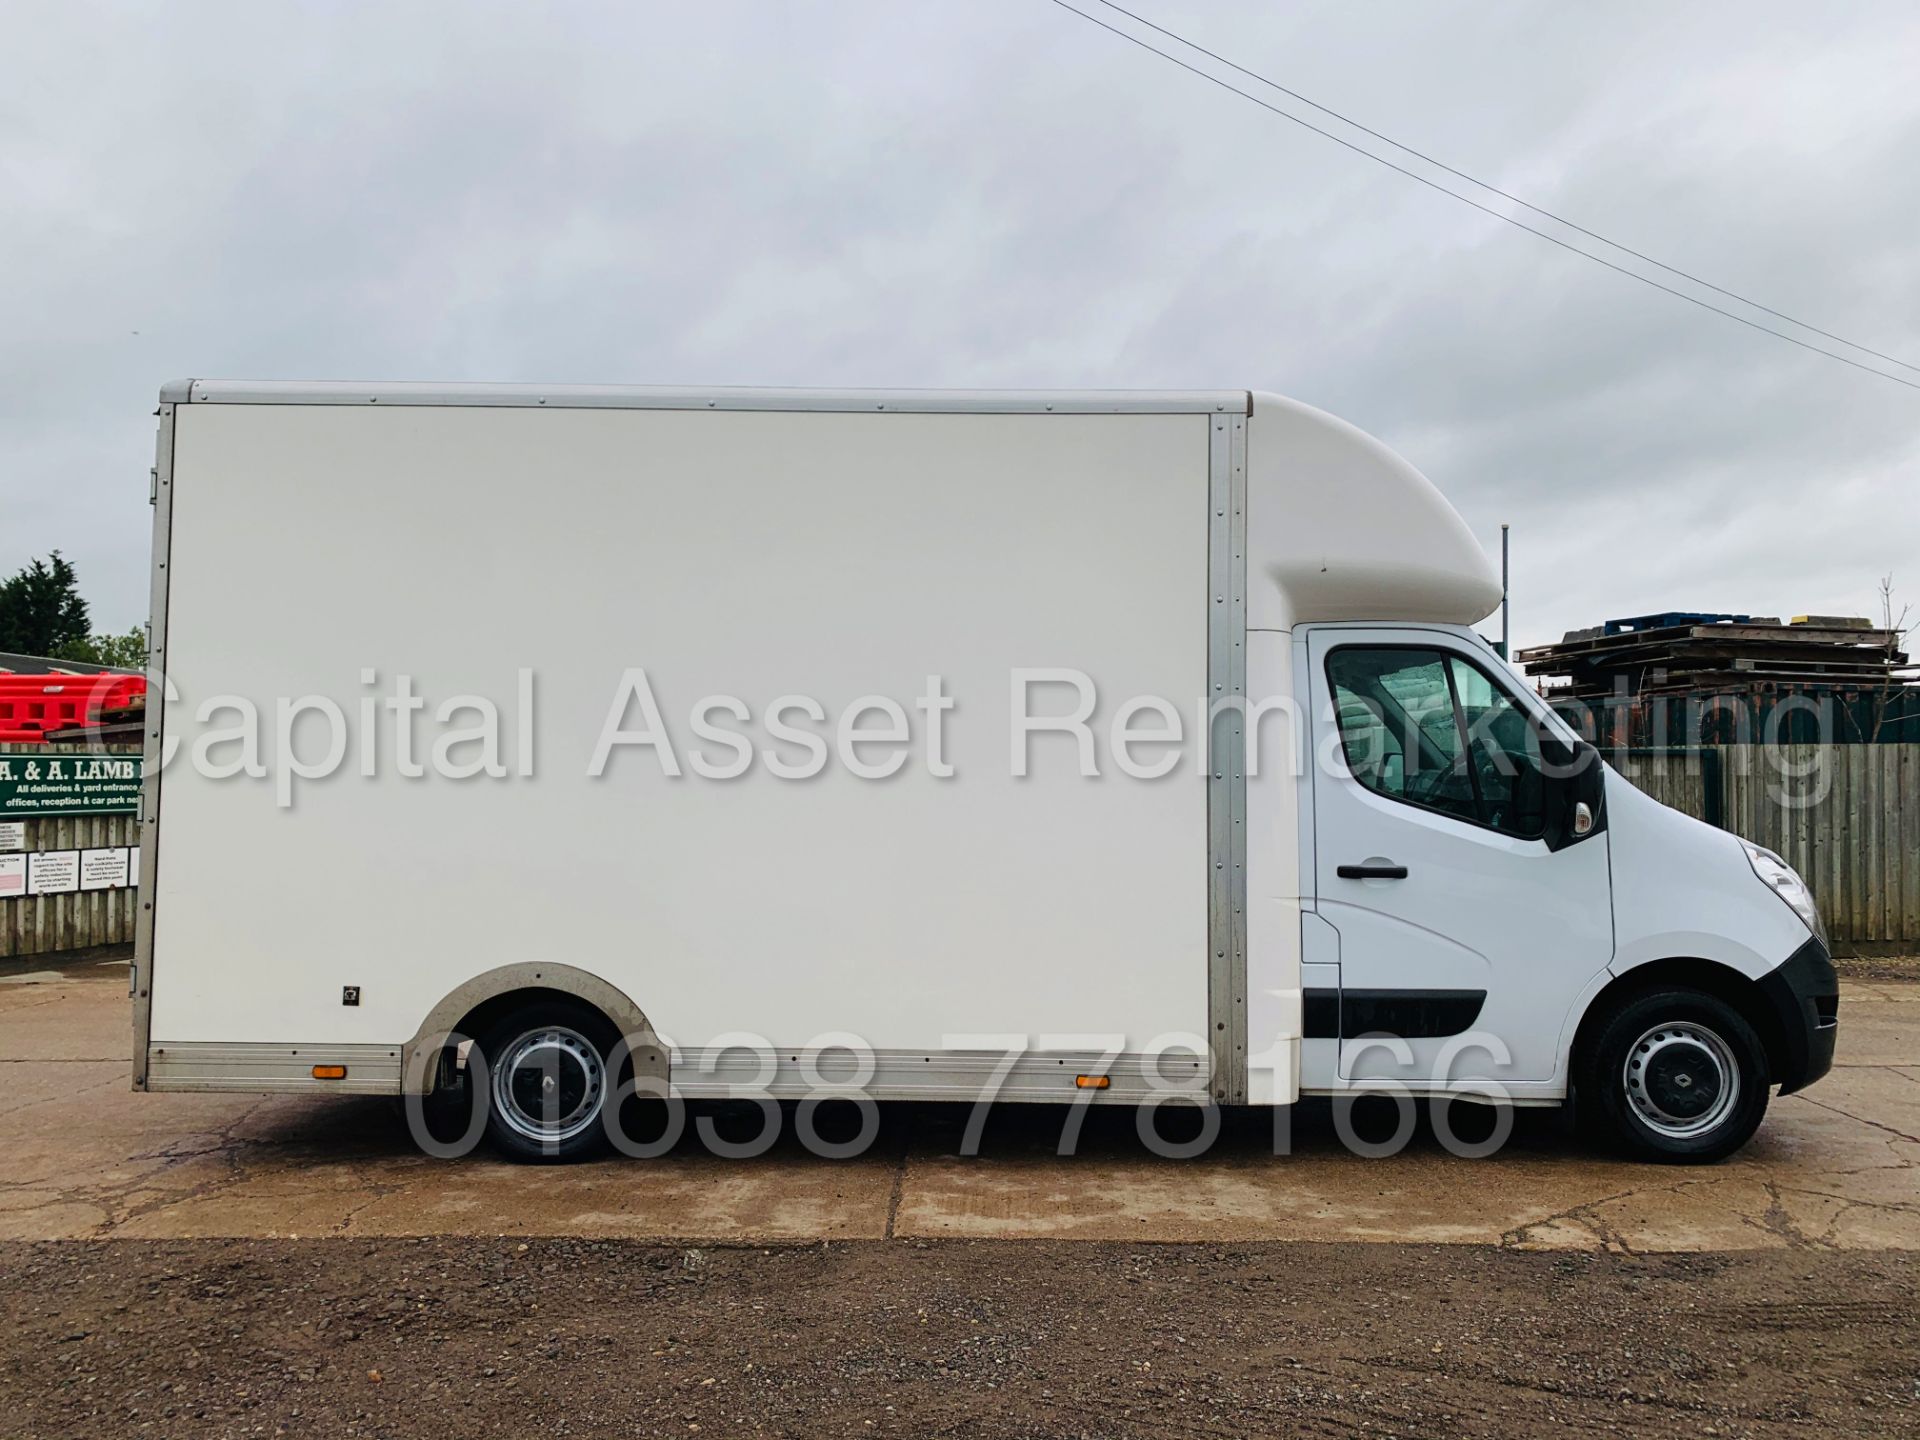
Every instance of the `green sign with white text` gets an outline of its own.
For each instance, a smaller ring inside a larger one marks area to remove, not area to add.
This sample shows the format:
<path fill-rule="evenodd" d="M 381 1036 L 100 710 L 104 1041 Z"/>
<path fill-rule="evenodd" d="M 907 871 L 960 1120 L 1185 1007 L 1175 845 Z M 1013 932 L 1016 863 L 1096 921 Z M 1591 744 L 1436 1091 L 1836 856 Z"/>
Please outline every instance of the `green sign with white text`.
<path fill-rule="evenodd" d="M 0 751 L 0 819 L 11 820 L 64 816 L 130 813 L 137 808 L 141 785 L 143 757 L 137 754 L 99 755 L 18 749 Z"/>

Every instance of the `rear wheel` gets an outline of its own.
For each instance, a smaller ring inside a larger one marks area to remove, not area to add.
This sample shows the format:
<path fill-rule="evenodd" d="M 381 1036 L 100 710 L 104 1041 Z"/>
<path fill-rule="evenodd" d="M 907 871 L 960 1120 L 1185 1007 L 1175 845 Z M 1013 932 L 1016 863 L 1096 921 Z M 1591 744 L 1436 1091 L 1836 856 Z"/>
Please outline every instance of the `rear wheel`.
<path fill-rule="evenodd" d="M 1576 1098 L 1586 1127 L 1638 1158 L 1669 1163 L 1709 1163 L 1733 1153 L 1753 1135 L 1766 1111 L 1771 1077 L 1763 1044 L 1738 1009 L 1714 995 L 1686 989 L 1664 989 L 1624 998 L 1601 1020 L 1580 1060 Z"/>
<path fill-rule="evenodd" d="M 594 1009 L 546 1000 L 504 1016 L 479 1042 L 486 1061 L 487 1137 L 506 1158 L 529 1163 L 566 1163 L 599 1154 L 608 1140 L 603 1117 L 612 1085 L 607 1062 L 617 1046 L 616 1028 Z"/>

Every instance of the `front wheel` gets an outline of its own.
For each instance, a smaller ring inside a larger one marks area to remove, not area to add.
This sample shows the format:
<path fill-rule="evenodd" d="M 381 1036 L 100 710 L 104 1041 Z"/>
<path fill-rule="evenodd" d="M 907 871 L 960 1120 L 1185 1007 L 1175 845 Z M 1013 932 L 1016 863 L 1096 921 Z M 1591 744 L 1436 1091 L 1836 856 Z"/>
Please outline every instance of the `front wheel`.
<path fill-rule="evenodd" d="M 1626 998 L 1602 1019 L 1581 1059 L 1575 1098 L 1586 1124 L 1635 1157 L 1663 1163 L 1711 1163 L 1732 1154 L 1750 1139 L 1766 1113 L 1771 1079 L 1764 1047 L 1750 1024 L 1734 1007 L 1710 993 L 1681 989 L 1665 989 Z"/>

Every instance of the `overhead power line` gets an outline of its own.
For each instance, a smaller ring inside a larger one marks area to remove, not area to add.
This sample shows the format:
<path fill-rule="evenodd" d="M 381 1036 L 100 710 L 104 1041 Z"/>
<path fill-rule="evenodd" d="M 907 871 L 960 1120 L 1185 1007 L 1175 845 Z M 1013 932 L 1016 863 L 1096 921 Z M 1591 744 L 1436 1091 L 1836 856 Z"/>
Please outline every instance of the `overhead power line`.
<path fill-rule="evenodd" d="M 1673 275 L 1785 321 L 1797 327 L 1920 374 L 1920 367 L 1853 341 L 1676 267 L 1526 200 L 1387 135 L 1179 35 L 1110 0 L 1098 0 L 1108 8 L 1282 94 L 1386 144 L 1503 199 Z"/>
<path fill-rule="evenodd" d="M 1790 344 L 1908 388 L 1920 390 L 1920 384 L 1784 332 L 1662 282 L 1466 195 L 1246 90 L 1064 0 L 1050 0 L 1060 8 L 1132 44 L 1255 105 L 1472 208 L 1645 285 Z M 1661 262 L 1500 190 L 1308 99 L 1107 0 L 1097 1 L 1190 49 L 1359 130 L 1403 152 L 1535 213 L 1664 271 L 1866 354 L 1919 373 L 1920 368 L 1806 323 Z"/>

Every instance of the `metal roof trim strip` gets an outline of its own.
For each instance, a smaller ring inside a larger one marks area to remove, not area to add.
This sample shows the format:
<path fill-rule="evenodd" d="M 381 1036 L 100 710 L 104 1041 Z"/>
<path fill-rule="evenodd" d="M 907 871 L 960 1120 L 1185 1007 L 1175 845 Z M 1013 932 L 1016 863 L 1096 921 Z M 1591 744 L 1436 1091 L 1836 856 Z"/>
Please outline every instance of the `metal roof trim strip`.
<path fill-rule="evenodd" d="M 900 413 L 1249 414 L 1250 391 L 863 390 L 762 388 L 693 389 L 665 387 L 408 382 L 359 384 L 340 382 L 197 380 L 171 383 L 161 391 L 162 403 L 326 405 L 477 406 L 742 411 L 896 412 Z"/>

